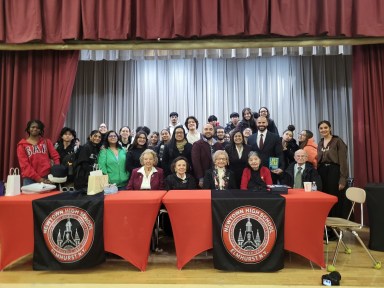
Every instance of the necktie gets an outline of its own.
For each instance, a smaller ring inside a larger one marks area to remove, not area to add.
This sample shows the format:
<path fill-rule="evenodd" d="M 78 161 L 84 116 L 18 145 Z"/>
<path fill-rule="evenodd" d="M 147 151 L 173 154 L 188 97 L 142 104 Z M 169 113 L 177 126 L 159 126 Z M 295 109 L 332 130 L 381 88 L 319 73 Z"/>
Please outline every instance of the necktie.
<path fill-rule="evenodd" d="M 263 136 L 263 134 L 260 134 L 259 147 L 260 150 L 262 150 L 264 145 Z"/>
<path fill-rule="evenodd" d="M 301 173 L 302 167 L 298 167 L 297 170 L 298 170 L 295 176 L 294 183 L 294 188 L 300 188 L 304 187 L 302 185 L 302 171 Z"/>

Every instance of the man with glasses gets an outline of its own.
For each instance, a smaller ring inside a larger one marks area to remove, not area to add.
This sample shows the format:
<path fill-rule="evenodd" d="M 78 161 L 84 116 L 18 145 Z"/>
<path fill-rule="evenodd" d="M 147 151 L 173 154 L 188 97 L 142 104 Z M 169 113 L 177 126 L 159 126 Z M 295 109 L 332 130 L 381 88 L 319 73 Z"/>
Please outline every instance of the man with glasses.
<path fill-rule="evenodd" d="M 221 143 L 223 147 L 224 150 L 225 148 L 229 143 L 229 142 L 225 140 L 225 131 L 223 127 L 221 126 L 217 126 L 216 129 L 216 138 L 217 142 Z"/>
<path fill-rule="evenodd" d="M 302 149 L 298 149 L 294 155 L 295 163 L 291 163 L 282 175 L 281 180 L 284 184 L 294 188 L 303 188 L 303 182 L 316 182 L 317 190 L 320 191 L 322 190 L 322 182 L 320 177 L 317 171 L 310 162 L 307 162 L 308 158 L 307 152 Z"/>

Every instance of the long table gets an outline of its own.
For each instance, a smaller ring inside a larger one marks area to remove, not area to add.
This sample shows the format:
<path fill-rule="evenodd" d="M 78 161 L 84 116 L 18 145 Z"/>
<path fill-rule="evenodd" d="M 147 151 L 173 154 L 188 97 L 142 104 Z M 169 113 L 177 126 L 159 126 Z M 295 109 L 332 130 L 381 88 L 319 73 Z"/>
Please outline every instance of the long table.
<path fill-rule="evenodd" d="M 167 209 L 171 222 L 175 244 L 178 270 L 183 268 L 192 258 L 201 253 L 212 248 L 212 227 L 211 194 L 211 190 L 171 190 L 164 196 L 163 201 Z M 286 199 L 285 220 L 284 249 L 288 250 L 303 256 L 321 267 L 325 267 L 323 248 L 323 236 L 325 221 L 330 209 L 337 201 L 336 197 L 320 192 L 306 192 L 302 189 L 290 189 L 287 195 L 283 195 Z"/>
<path fill-rule="evenodd" d="M 106 251 L 119 255 L 142 271 L 146 269 L 149 253 L 150 240 L 157 214 L 166 191 L 120 191 L 119 193 L 105 196 L 104 206 L 104 243 Z M 8 265 L 23 256 L 33 253 L 34 243 L 32 201 L 44 197 L 56 194 L 57 192 L 51 192 L 51 193 L 5 197 L 0 197 L 0 270 L 2 270 Z"/>

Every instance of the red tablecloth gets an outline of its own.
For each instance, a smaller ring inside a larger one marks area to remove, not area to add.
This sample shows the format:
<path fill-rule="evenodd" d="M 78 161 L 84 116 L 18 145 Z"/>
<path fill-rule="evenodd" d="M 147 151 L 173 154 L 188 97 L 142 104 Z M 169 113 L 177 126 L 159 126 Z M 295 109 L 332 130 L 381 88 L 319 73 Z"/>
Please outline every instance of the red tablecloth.
<path fill-rule="evenodd" d="M 104 243 L 106 251 L 111 252 L 120 256 L 144 272 L 146 268 L 148 260 L 151 236 L 163 196 L 165 195 L 166 191 L 122 191 L 116 194 L 106 196 L 104 204 Z"/>
<path fill-rule="evenodd" d="M 337 202 L 337 198 L 333 196 L 320 192 L 304 192 L 303 189 L 290 189 L 288 195 L 281 195 L 286 198 L 284 248 L 301 255 L 322 267 L 325 267 L 323 248 L 323 235 L 325 220 L 331 207 Z M 169 192 L 164 196 L 163 201 L 168 211 L 172 226 L 175 244 L 177 259 L 177 267 L 180 269 L 190 261 L 193 257 L 202 252 L 212 248 L 211 191 L 207 190 L 180 191 L 174 190 Z"/>
<path fill-rule="evenodd" d="M 4 197 L 0 197 L 0 270 L 21 257 L 33 252 L 34 244 L 34 233 L 32 203 L 33 200 L 57 194 L 58 192 L 47 193 L 30 195 L 23 195 Z"/>
<path fill-rule="evenodd" d="M 145 270 L 148 259 L 151 234 L 155 223 L 157 214 L 166 191 L 120 191 L 118 194 L 105 196 L 104 210 L 104 238 L 105 250 L 121 256 L 128 261 L 141 270 Z M 9 264 L 23 256 L 33 253 L 34 242 L 32 200 L 52 195 L 58 192 L 33 195 L 23 195 L 11 197 L 0 197 L 0 271 Z"/>

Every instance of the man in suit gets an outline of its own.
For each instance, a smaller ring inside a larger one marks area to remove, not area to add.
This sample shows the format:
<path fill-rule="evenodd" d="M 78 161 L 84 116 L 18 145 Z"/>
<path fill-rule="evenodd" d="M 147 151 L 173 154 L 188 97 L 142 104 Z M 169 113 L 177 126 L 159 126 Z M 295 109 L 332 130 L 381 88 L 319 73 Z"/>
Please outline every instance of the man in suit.
<path fill-rule="evenodd" d="M 315 182 L 317 186 L 317 190 L 320 191 L 322 190 L 322 182 L 320 177 L 317 171 L 310 162 L 307 162 L 308 158 L 307 152 L 302 149 L 300 149 L 295 152 L 294 157 L 296 163 L 291 163 L 282 175 L 282 182 L 287 185 L 291 187 L 298 188 L 303 188 L 303 182 Z"/>
<path fill-rule="evenodd" d="M 270 157 L 275 157 L 279 159 L 278 168 L 271 170 L 272 174 L 273 183 L 277 183 L 278 179 L 278 175 L 283 172 L 282 167 L 284 167 L 284 157 L 282 143 L 280 139 L 279 135 L 272 133 L 267 130 L 268 122 L 267 117 L 261 116 L 256 119 L 257 132 L 251 135 L 248 139 L 247 144 L 251 146 L 252 151 L 256 151 L 259 155 L 263 166 L 269 168 L 269 163 Z"/>

